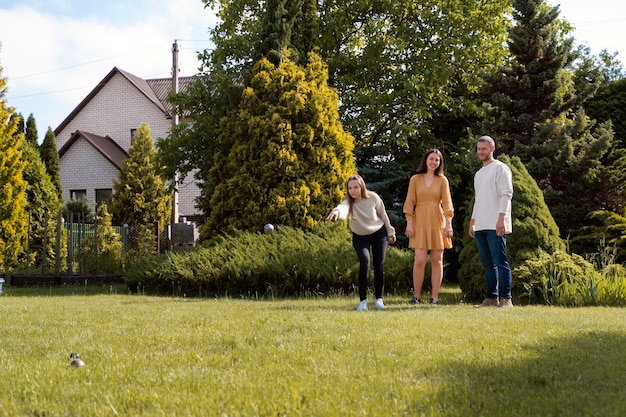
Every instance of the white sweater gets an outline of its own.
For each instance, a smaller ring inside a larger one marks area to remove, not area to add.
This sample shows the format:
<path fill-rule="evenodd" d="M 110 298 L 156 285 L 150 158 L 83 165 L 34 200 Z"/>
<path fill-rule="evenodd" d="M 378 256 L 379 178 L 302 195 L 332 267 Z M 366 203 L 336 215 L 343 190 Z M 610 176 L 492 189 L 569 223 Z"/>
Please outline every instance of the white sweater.
<path fill-rule="evenodd" d="M 376 233 L 384 224 L 388 237 L 395 235 L 395 229 L 392 227 L 383 202 L 379 195 L 374 192 L 370 191 L 370 196 L 363 199 L 354 201 L 353 208 L 352 218 L 348 219 L 350 228 L 352 232 L 358 235 L 365 236 Z M 346 198 L 334 209 L 338 211 L 338 219 L 343 220 L 347 218 L 349 210 L 349 204 Z"/>
<path fill-rule="evenodd" d="M 505 213 L 505 233 L 510 234 L 512 230 L 511 207 L 511 200 L 513 195 L 512 176 L 510 168 L 505 164 L 498 160 L 494 160 L 489 164 L 484 166 L 476 172 L 474 179 L 475 196 L 475 200 L 471 217 L 474 221 L 474 231 L 487 230 L 495 230 L 497 221 L 500 213 Z"/>

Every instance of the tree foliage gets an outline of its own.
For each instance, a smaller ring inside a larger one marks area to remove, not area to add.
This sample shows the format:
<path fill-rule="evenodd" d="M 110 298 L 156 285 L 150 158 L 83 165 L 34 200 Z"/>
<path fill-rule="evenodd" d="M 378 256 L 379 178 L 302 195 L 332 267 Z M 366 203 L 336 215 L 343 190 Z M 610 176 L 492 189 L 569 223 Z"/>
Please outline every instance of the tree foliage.
<path fill-rule="evenodd" d="M 119 273 L 122 269 L 123 262 L 121 253 L 123 245 L 120 235 L 116 233 L 112 225 L 112 217 L 108 210 L 106 204 L 102 204 L 97 207 L 94 225 L 94 234 L 86 236 L 77 254 L 77 259 L 81 260 L 82 273 L 96 274 L 101 273 Z"/>
<path fill-rule="evenodd" d="M 326 68 L 316 54 L 310 53 L 307 67 L 301 68 L 286 57 L 277 67 L 264 58 L 258 62 L 249 86 L 244 91 L 237 112 L 229 119 L 224 119 L 219 142 L 230 144 L 228 151 L 216 155 L 210 170 L 211 181 L 214 186 L 208 212 L 208 220 L 201 230 L 201 237 L 231 229 L 259 229 L 265 223 L 277 223 L 283 225 L 309 228 L 324 216 L 330 207 L 342 198 L 345 179 L 355 172 L 352 136 L 344 131 L 338 119 L 338 99 L 336 91 L 328 87 Z"/>
<path fill-rule="evenodd" d="M 55 187 L 60 200 L 62 198 L 62 188 L 60 176 L 60 160 L 56 144 L 56 138 L 54 133 L 51 128 L 48 128 L 42 144 L 40 148 L 41 159 L 45 165 L 46 171 Z"/>
<path fill-rule="evenodd" d="M 117 180 L 113 181 L 114 193 L 111 209 L 115 222 L 124 223 L 131 225 L 144 225 L 158 222 L 162 225 L 167 224 L 171 210 L 171 196 L 167 189 L 164 179 L 160 175 L 161 170 L 156 159 L 156 153 L 148 124 L 143 123 L 137 128 L 137 133 L 129 149 L 129 158 L 122 163 L 122 167 Z"/>
<path fill-rule="evenodd" d="M 512 56 L 509 62 L 489 78 L 484 88 L 489 92 L 488 108 L 491 118 L 485 122 L 485 130 L 498 138 L 506 152 L 519 157 L 544 193 L 546 201 L 564 237 L 575 235 L 585 223 L 588 214 L 598 209 L 615 209 L 624 204 L 624 194 L 619 185 L 626 181 L 623 155 L 613 145 L 613 134 L 610 123 L 598 124 L 587 116 L 581 104 L 596 91 L 597 85 L 591 78 L 585 83 L 574 77 L 570 67 L 578 56 L 573 49 L 573 39 L 567 36 L 568 27 L 558 20 L 559 8 L 547 6 L 543 0 L 516 0 L 514 5 L 516 25 L 511 29 L 509 43 Z"/>
<path fill-rule="evenodd" d="M 619 148 L 626 149 L 626 76 L 622 79 L 610 82 L 605 86 L 599 89 L 598 93 L 586 103 L 585 107 L 590 117 L 601 122 L 611 120 L 615 136 L 615 143 Z"/>
<path fill-rule="evenodd" d="M 51 269 L 56 263 L 56 227 L 57 215 L 61 207 L 61 202 L 58 196 L 56 188 L 53 184 L 40 157 L 39 151 L 31 142 L 25 141 L 21 145 L 22 159 L 27 163 L 22 175 L 28 186 L 26 191 L 27 201 L 26 210 L 29 223 L 29 237 L 27 265 Z"/>
<path fill-rule="evenodd" d="M 25 140 L 33 146 L 33 149 L 39 149 L 38 140 L 38 132 L 35 118 L 32 113 L 31 113 L 26 121 L 25 132 Z"/>
<path fill-rule="evenodd" d="M 27 184 L 23 177 L 23 172 L 26 164 L 22 158 L 20 147 L 24 139 L 24 134 L 18 131 L 20 118 L 12 118 L 13 108 L 7 106 L 6 99 L 6 80 L 2 76 L 2 67 L 0 67 L 0 268 L 5 270 L 15 266 L 19 256 L 24 250 L 26 246 L 27 230 L 27 217 L 25 213 Z"/>

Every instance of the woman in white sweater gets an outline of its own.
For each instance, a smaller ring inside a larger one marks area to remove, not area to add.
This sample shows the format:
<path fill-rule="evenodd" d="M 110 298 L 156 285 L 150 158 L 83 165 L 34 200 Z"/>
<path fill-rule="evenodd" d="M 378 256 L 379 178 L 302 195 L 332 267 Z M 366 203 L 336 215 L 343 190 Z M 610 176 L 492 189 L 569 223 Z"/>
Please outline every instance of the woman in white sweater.
<path fill-rule="evenodd" d="M 384 263 L 388 243 L 394 244 L 396 240 L 395 230 L 391 225 L 382 200 L 375 192 L 368 190 L 362 177 L 358 175 L 349 177 L 346 184 L 346 195 L 343 201 L 329 213 L 327 220 L 341 220 L 348 219 L 353 238 L 353 245 L 360 263 L 358 282 L 360 302 L 356 310 L 363 311 L 367 309 L 367 297 L 368 279 L 370 264 L 370 247 L 372 252 L 374 275 L 375 309 L 386 309 L 382 299 L 384 287 Z"/>

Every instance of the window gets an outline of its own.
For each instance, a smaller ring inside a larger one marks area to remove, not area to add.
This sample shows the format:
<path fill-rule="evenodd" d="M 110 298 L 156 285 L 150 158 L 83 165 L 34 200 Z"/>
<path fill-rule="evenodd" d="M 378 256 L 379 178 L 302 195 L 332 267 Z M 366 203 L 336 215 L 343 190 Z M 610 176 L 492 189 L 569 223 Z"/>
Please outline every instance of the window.
<path fill-rule="evenodd" d="M 110 208 L 110 204 L 112 200 L 112 189 L 97 189 L 95 190 L 96 198 L 96 206 L 99 206 L 104 203 Z"/>
<path fill-rule="evenodd" d="M 131 129 L 130 131 L 131 143 L 132 141 L 133 140 L 137 133 L 137 129 Z"/>
<path fill-rule="evenodd" d="M 83 190 L 70 190 L 70 198 L 74 200 L 80 200 L 84 198 L 85 199 L 87 198 L 87 194 L 86 190 L 82 189 Z"/>

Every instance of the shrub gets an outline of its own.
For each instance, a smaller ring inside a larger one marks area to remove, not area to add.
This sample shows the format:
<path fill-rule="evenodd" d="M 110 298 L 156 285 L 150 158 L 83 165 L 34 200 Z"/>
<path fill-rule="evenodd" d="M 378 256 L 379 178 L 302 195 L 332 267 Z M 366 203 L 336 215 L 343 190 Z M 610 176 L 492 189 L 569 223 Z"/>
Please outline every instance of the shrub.
<path fill-rule="evenodd" d="M 570 255 L 562 251 L 557 251 L 553 255 L 543 252 L 535 259 L 528 260 L 513 271 L 517 279 L 517 286 L 523 288 L 522 297 L 526 298 L 531 302 L 564 306 L 583 306 L 598 305 L 621 306 L 626 305 L 626 274 L 624 268 L 620 265 L 608 265 L 601 270 L 596 270 L 592 264 L 576 254 Z"/>
<path fill-rule="evenodd" d="M 543 194 L 519 158 L 502 155 L 498 159 L 505 163 L 511 168 L 514 191 L 512 206 L 513 233 L 507 236 L 507 248 L 509 260 L 512 270 L 527 260 L 535 258 L 545 251 L 549 254 L 559 250 L 564 251 L 566 246 L 559 236 L 559 230 L 543 198 Z M 486 282 L 485 275 L 474 240 L 466 234 L 463 243 L 463 247 L 459 257 L 461 264 L 458 275 L 460 286 L 465 299 L 469 301 L 481 300 L 486 294 Z M 514 291 L 521 286 L 517 284 L 523 281 L 514 272 L 513 277 Z M 468 230 L 471 215 L 467 217 L 464 230 Z M 471 214 L 473 199 L 467 211 Z"/>
<path fill-rule="evenodd" d="M 281 226 L 273 234 L 267 234 L 239 231 L 227 236 L 220 237 L 208 246 L 182 252 L 176 252 L 138 260 L 130 266 L 125 278 L 131 291 L 149 293 L 194 296 L 229 295 L 244 296 L 288 296 L 318 294 L 344 294 L 352 292 L 357 286 L 358 261 L 352 247 L 350 233 L 343 224 L 323 224 L 316 225 L 311 231 Z M 408 291 L 411 279 L 413 256 L 410 252 L 391 247 L 387 253 L 386 270 L 386 293 Z"/>
<path fill-rule="evenodd" d="M 111 225 L 111 216 L 108 212 L 106 204 L 103 204 L 98 207 L 94 228 L 94 234 L 86 237 L 78 252 L 77 257 L 83 263 L 81 272 L 90 274 L 101 273 L 117 273 L 121 272 L 122 264 L 121 250 L 123 245 L 121 238 L 115 231 Z"/>

